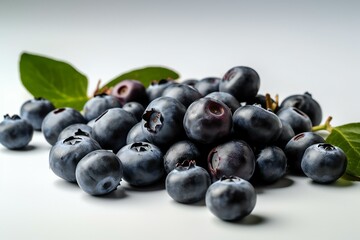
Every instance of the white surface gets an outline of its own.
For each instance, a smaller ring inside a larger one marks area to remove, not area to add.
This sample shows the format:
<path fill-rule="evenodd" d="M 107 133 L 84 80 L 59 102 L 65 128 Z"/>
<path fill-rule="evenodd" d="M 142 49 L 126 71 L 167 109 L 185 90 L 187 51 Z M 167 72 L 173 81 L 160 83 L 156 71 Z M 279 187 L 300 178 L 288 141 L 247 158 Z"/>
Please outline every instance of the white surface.
<path fill-rule="evenodd" d="M 184 79 L 194 77 L 221 76 L 230 68 L 236 65 L 247 65 L 257 70 L 261 77 L 261 93 L 280 94 L 280 99 L 295 93 L 311 92 L 323 107 L 324 116 L 333 115 L 333 125 L 359 121 L 358 99 L 360 72 L 360 28 L 359 1 L 304 1 L 293 3 L 286 1 L 198 1 L 178 1 L 174 4 L 167 1 L 52 1 L 9 1 L 0 0 L 0 114 L 18 113 L 21 104 L 30 97 L 19 81 L 18 62 L 20 53 L 24 51 L 41 54 L 68 61 L 88 76 L 90 83 L 89 94 L 95 86 L 97 79 L 107 81 L 125 71 L 147 65 L 164 65 L 177 70 Z M 28 239 L 215 239 L 355 239 L 358 234 L 358 217 L 360 210 L 360 183 L 341 181 L 333 185 L 327 186 L 316 185 L 303 178 L 291 177 L 272 187 L 259 190 L 256 208 L 249 217 L 238 223 L 221 222 L 204 207 L 178 204 L 169 198 L 164 190 L 133 191 L 124 186 L 109 197 L 90 197 L 75 185 L 67 183 L 56 177 L 48 167 L 48 154 L 50 147 L 38 132 L 31 143 L 32 149 L 28 151 L 10 151 L 0 146 L 0 240 Z"/>

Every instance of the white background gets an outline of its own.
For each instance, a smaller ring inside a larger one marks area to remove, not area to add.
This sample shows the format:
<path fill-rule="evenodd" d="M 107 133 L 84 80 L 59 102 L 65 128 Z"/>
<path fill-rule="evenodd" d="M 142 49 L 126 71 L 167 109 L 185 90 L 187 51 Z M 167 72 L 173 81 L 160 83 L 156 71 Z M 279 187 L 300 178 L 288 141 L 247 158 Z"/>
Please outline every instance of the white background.
<path fill-rule="evenodd" d="M 360 120 L 358 93 L 360 84 L 360 4 L 356 1 L 255 1 L 73 1 L 32 1 L 0 0 L 0 114 L 17 114 L 22 103 L 31 97 L 21 85 L 18 69 L 19 56 L 24 51 L 44 55 L 71 63 L 89 78 L 89 94 L 95 87 L 97 80 L 101 79 L 105 82 L 128 70 L 149 65 L 163 65 L 177 70 L 183 79 L 222 75 L 230 68 L 237 65 L 245 65 L 254 68 L 261 77 L 261 93 L 280 94 L 280 100 L 289 95 L 308 91 L 320 102 L 325 117 L 331 115 L 335 126 Z M 258 190 L 258 202 L 252 214 L 242 221 L 234 223 L 223 222 L 215 217 L 204 206 L 176 204 L 162 189 L 132 190 L 125 185 L 109 197 L 90 197 L 75 185 L 67 183 L 56 177 L 48 167 L 48 153 L 50 148 L 40 133 L 36 133 L 29 151 L 10 151 L 0 146 L 0 239 L 187 239 L 355 239 L 358 234 L 358 216 L 360 212 L 360 183 L 342 180 L 330 186 L 315 185 L 308 179 L 290 176 L 274 186 Z"/>

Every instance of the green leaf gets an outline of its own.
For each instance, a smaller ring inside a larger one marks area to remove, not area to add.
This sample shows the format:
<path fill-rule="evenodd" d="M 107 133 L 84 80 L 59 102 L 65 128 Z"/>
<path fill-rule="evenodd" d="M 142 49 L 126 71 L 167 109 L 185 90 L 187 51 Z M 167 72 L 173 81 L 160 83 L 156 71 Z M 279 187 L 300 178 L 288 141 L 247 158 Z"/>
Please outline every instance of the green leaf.
<path fill-rule="evenodd" d="M 341 148 L 345 153 L 347 157 L 348 161 L 347 169 L 346 170 L 346 174 L 355 177 L 360 177 L 360 123 L 352 123 L 336 127 L 333 128 L 329 136 L 326 138 L 326 142 L 332 144 Z"/>
<path fill-rule="evenodd" d="M 148 87 L 151 83 L 152 81 L 157 80 L 166 79 L 170 79 L 175 80 L 179 78 L 179 74 L 174 71 L 164 67 L 154 66 L 149 66 L 151 67 L 147 67 L 133 70 L 123 74 L 117 77 L 106 84 L 101 88 L 104 89 L 105 87 L 109 88 L 114 86 L 118 83 L 124 80 L 128 79 L 137 80 L 143 83 L 145 87 Z"/>
<path fill-rule="evenodd" d="M 53 103 L 57 108 L 62 107 L 71 107 L 80 110 L 83 108 L 84 103 L 88 100 L 87 93 L 88 82 L 87 78 L 73 67 L 67 63 L 41 56 L 27 53 L 22 53 L 20 60 L 20 76 L 23 86 L 35 97 L 42 97 L 47 99 Z"/>

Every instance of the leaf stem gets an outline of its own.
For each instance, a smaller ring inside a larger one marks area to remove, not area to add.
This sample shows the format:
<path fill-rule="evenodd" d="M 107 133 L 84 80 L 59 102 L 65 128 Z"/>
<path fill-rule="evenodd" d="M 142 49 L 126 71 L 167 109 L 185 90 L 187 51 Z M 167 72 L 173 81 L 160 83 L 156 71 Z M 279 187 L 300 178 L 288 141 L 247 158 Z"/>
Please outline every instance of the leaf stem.
<path fill-rule="evenodd" d="M 325 130 L 331 133 L 331 132 L 333 128 L 330 123 L 332 119 L 332 117 L 330 116 L 326 119 L 325 123 L 317 126 L 312 127 L 312 131 L 314 132 L 316 131 Z"/>
<path fill-rule="evenodd" d="M 266 107 L 267 109 L 273 111 L 271 112 L 275 112 L 278 108 L 279 102 L 279 98 L 278 94 L 275 95 L 275 99 L 274 102 L 271 98 L 270 94 L 268 92 L 265 96 L 266 103 Z"/>

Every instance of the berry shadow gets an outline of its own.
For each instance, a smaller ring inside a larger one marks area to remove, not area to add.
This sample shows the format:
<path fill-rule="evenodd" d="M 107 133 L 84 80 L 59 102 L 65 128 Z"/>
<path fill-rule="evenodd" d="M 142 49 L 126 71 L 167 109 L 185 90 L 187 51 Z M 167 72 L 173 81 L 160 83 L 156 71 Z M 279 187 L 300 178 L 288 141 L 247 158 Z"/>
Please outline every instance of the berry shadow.
<path fill-rule="evenodd" d="M 99 196 L 95 196 L 95 198 L 108 199 L 122 199 L 128 197 L 128 195 L 126 193 L 125 189 L 123 187 L 119 186 L 117 189 L 107 194 Z"/>
<path fill-rule="evenodd" d="M 343 178 L 341 178 L 336 181 L 332 183 L 326 184 L 318 183 L 313 181 L 309 179 L 310 183 L 315 186 L 321 186 L 335 188 L 344 188 L 353 186 L 354 184 L 351 180 Z"/>
<path fill-rule="evenodd" d="M 263 216 L 262 216 L 255 214 L 250 214 L 244 218 L 236 221 L 225 221 L 231 224 L 234 224 L 246 226 L 252 226 L 264 224 L 269 220 Z"/>
<path fill-rule="evenodd" d="M 15 149 L 11 149 L 11 151 L 18 152 L 23 152 L 32 151 L 38 147 L 35 146 L 30 144 L 24 147 L 25 148 Z"/>
<path fill-rule="evenodd" d="M 254 186 L 257 193 L 258 194 L 264 193 L 265 190 L 278 189 L 280 189 L 290 187 L 294 184 L 294 180 L 291 179 L 286 177 L 283 177 L 274 183 L 270 184 L 263 184 L 255 183 Z"/>
<path fill-rule="evenodd" d="M 199 201 L 192 203 L 181 203 L 174 200 L 170 198 L 171 203 L 177 206 L 190 207 L 204 207 L 206 206 L 205 199 L 203 199 Z"/>
<path fill-rule="evenodd" d="M 149 192 L 165 190 L 165 182 L 163 181 L 158 182 L 150 185 L 148 186 L 135 186 L 131 185 L 125 181 L 123 183 L 122 181 L 122 186 L 126 191 L 143 192 Z"/>

